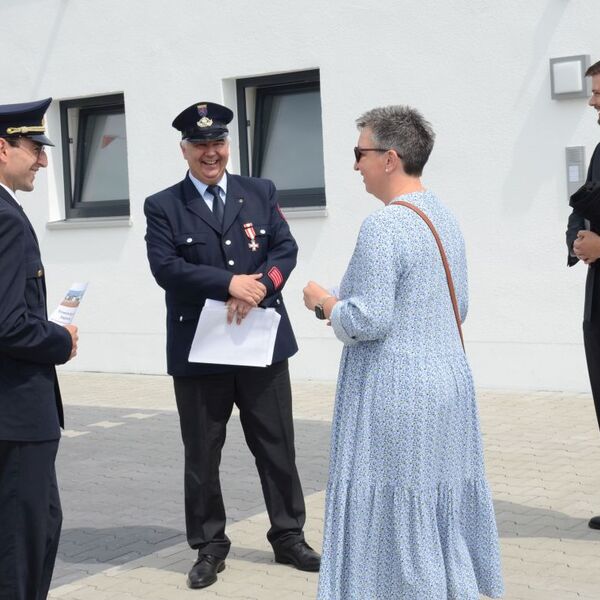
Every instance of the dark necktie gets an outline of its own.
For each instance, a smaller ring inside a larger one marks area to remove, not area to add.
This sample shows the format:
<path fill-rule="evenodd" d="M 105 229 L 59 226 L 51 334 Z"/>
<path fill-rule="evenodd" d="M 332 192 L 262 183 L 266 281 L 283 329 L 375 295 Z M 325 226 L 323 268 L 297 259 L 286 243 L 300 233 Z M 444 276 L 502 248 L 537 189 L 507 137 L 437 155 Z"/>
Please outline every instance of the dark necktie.
<path fill-rule="evenodd" d="M 206 189 L 213 197 L 212 211 L 215 218 L 221 226 L 223 222 L 224 210 L 224 204 L 220 196 L 219 189 L 218 185 L 211 185 Z"/>

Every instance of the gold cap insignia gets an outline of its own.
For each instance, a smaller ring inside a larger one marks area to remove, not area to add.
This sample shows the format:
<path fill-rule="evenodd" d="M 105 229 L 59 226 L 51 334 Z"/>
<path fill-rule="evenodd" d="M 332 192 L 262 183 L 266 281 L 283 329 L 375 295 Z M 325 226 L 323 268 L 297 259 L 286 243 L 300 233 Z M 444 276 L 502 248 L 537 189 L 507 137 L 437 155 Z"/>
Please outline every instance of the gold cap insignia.
<path fill-rule="evenodd" d="M 197 126 L 201 128 L 204 128 L 209 127 L 213 125 L 213 120 L 205 116 L 204 116 L 197 122 Z"/>
<path fill-rule="evenodd" d="M 28 126 L 12 127 L 8 127 L 6 131 L 8 135 L 18 134 L 39 133 L 45 133 L 45 118 L 43 117 L 39 126 L 33 125 Z"/>

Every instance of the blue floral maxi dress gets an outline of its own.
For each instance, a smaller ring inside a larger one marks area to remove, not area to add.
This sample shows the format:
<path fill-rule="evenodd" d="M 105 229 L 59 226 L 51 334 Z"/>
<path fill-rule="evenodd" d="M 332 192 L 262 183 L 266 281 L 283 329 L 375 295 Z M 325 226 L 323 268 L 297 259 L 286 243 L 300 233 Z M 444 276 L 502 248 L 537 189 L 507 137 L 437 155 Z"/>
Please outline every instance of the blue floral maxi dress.
<path fill-rule="evenodd" d="M 479 422 L 471 373 L 460 341 L 442 262 L 432 234 L 420 217 L 407 207 L 390 205 L 369 215 L 362 225 L 354 252 L 340 286 L 340 299 L 330 316 L 334 333 L 344 344 L 339 373 L 332 429 L 330 471 L 327 492 L 323 551 L 318 594 L 319 600 L 478 600 L 482 594 L 498 599 L 503 592 L 498 539 L 492 502 L 485 476 Z M 400 198 L 418 206 L 430 217 L 441 237 L 450 263 L 462 320 L 466 317 L 468 297 L 464 242 L 455 219 L 431 192 L 412 193 Z"/>

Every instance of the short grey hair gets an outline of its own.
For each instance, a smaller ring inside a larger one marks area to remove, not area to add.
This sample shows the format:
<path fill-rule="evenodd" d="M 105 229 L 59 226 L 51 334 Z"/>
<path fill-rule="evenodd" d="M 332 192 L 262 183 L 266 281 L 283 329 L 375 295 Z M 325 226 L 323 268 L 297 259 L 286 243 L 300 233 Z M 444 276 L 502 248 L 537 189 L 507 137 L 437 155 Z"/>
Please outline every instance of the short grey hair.
<path fill-rule="evenodd" d="M 185 145 L 192 145 L 195 143 L 207 143 L 213 141 L 225 141 L 230 144 L 230 138 L 228 135 L 224 138 L 219 139 L 221 140 L 192 140 L 184 139 L 180 140 L 180 147 L 183 147 Z"/>
<path fill-rule="evenodd" d="M 372 132 L 374 145 L 379 148 L 394 149 L 402 160 L 405 173 L 412 176 L 420 176 L 432 150 L 435 137 L 432 127 L 417 110 L 405 105 L 394 105 L 383 107 L 375 108 L 361 115 L 356 121 L 357 127 L 361 130 L 368 127 Z"/>

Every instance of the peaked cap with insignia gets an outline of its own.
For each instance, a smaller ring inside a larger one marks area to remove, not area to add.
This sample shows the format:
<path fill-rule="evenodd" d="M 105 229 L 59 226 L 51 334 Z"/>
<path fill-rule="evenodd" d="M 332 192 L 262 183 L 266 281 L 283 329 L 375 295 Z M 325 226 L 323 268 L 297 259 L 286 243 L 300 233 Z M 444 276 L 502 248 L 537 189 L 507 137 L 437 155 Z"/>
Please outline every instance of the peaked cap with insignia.
<path fill-rule="evenodd" d="M 53 98 L 48 98 L 43 100 L 25 103 L 0 105 L 0 137 L 4 138 L 13 139 L 21 137 L 26 137 L 38 143 L 50 146 L 55 146 L 45 135 L 44 115 Z"/>
<path fill-rule="evenodd" d="M 233 112 L 226 107 L 215 103 L 205 102 L 199 102 L 183 110 L 173 121 L 172 126 L 181 132 L 182 136 L 182 140 L 195 141 L 205 141 L 220 140 L 226 138 L 228 134 L 227 124 L 233 119 Z"/>

